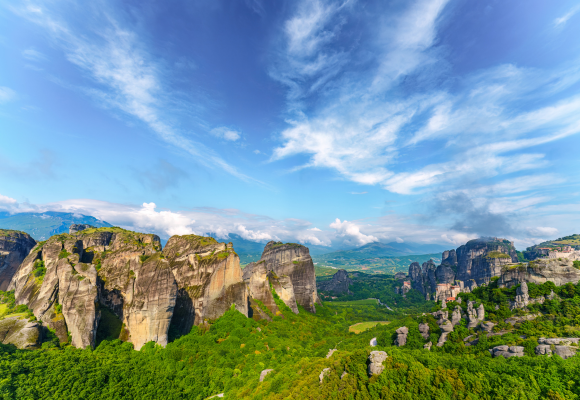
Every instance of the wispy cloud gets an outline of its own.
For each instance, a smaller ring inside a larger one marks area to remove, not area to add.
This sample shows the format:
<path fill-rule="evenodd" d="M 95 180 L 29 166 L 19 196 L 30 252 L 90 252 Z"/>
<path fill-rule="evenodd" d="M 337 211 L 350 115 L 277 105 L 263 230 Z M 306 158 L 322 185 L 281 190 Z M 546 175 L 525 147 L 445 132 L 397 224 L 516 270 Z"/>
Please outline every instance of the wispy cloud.
<path fill-rule="evenodd" d="M 7 87 L 0 86 L 0 104 L 8 102 L 12 100 L 16 97 L 16 92 L 13 90 Z"/>
<path fill-rule="evenodd" d="M 580 5 L 579 5 L 572 7 L 567 13 L 560 17 L 555 19 L 554 22 L 554 26 L 560 28 L 564 26 L 568 21 L 571 18 L 577 13 L 580 11 Z"/>
<path fill-rule="evenodd" d="M 539 146 L 580 133 L 580 101 L 576 95 L 561 95 L 580 80 L 580 69 L 572 64 L 551 70 L 526 69 L 509 64 L 492 67 L 457 78 L 453 90 L 445 86 L 410 86 L 404 81 L 431 79 L 442 73 L 433 66 L 446 63 L 445 53 L 437 47 L 437 35 L 447 1 L 410 1 L 401 13 L 387 13 L 376 18 L 382 24 L 369 24 L 369 35 L 378 39 L 371 45 L 377 56 L 362 69 L 352 63 L 342 67 L 349 70 L 348 75 L 334 74 L 331 93 L 310 101 L 313 106 L 296 109 L 289 106 L 289 127 L 280 134 L 282 144 L 274 149 L 271 162 L 303 153 L 310 156 L 309 162 L 293 169 L 320 167 L 333 169 L 346 179 L 362 184 L 379 185 L 394 193 L 411 194 L 445 185 L 463 184 L 470 176 L 484 179 L 547 166 L 549 161 Z M 306 20 L 300 12 L 288 21 L 298 21 L 306 26 L 300 35 L 287 33 L 288 49 L 283 59 L 300 60 L 314 48 L 320 55 L 335 51 L 336 30 L 324 27 L 341 26 L 339 21 L 349 16 L 337 12 L 337 7 L 328 3 Z M 295 79 L 290 82 L 280 79 L 290 87 L 289 99 L 309 88 L 310 81 Z M 446 154 L 443 160 L 428 154 L 417 159 L 416 153 L 421 146 L 437 149 L 436 154 Z M 533 104 L 530 109 L 520 106 L 529 102 Z M 402 97 L 395 90 L 405 93 Z"/>
<path fill-rule="evenodd" d="M 44 54 L 33 48 L 29 48 L 22 51 L 22 56 L 26 59 L 30 61 L 35 61 L 37 62 L 46 60 L 46 56 Z"/>
<path fill-rule="evenodd" d="M 216 137 L 228 141 L 236 141 L 240 139 L 242 135 L 239 131 L 226 127 L 218 127 L 220 128 L 215 128 L 210 131 L 211 134 Z"/>
<path fill-rule="evenodd" d="M 88 7 L 91 16 L 83 27 L 82 33 L 74 24 L 68 24 L 64 16 L 68 14 L 53 4 L 50 9 L 35 5 L 29 5 L 22 7 L 10 7 L 15 13 L 44 28 L 54 41 L 64 52 L 68 60 L 89 75 L 92 81 L 92 86 L 84 90 L 108 108 L 120 110 L 142 121 L 165 142 L 182 150 L 194 157 L 199 162 L 211 168 L 217 167 L 243 180 L 257 182 L 239 171 L 209 148 L 182 135 L 179 126 L 175 126 L 170 118 L 165 118 L 163 110 L 167 106 L 166 101 L 173 93 L 167 92 L 162 79 L 162 66 L 148 51 L 137 35 L 114 17 L 114 12 L 107 7 L 105 3 L 100 3 L 99 7 Z M 28 51 L 25 56 L 33 57 L 38 55 L 32 51 Z"/>

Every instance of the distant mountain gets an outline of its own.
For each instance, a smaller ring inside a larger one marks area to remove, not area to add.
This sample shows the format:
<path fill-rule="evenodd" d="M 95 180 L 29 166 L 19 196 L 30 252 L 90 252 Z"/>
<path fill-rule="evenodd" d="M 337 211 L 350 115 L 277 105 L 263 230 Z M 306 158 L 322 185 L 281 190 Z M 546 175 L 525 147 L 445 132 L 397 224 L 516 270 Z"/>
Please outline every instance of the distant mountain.
<path fill-rule="evenodd" d="M 88 224 L 97 227 L 111 227 L 112 225 L 95 217 L 72 213 L 58 212 L 54 212 L 32 213 L 32 212 L 12 214 L 0 210 L 0 228 L 17 230 L 25 232 L 32 236 L 35 239 L 39 241 L 47 240 L 52 235 L 63 233 L 68 233 L 70 224 Z"/>
<path fill-rule="evenodd" d="M 329 260 L 336 259 L 351 260 L 364 259 L 376 257 L 392 257 L 412 255 L 441 253 L 453 246 L 448 246 L 437 244 L 400 243 L 394 242 L 386 243 L 374 242 L 349 250 L 341 250 L 316 256 L 317 260 Z"/>

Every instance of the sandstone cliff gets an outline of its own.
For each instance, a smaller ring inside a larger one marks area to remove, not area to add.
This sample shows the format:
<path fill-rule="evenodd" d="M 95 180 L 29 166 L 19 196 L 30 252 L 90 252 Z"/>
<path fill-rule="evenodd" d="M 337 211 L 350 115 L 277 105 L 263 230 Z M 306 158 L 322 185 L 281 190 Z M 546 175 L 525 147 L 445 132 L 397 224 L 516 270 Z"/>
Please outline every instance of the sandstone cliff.
<path fill-rule="evenodd" d="M 548 281 L 554 282 L 555 286 L 561 286 L 570 283 L 577 284 L 580 280 L 580 270 L 574 268 L 572 260 L 564 259 L 560 260 L 556 259 L 539 259 L 526 264 L 521 264 L 504 269 L 498 281 L 498 287 L 511 287 L 524 282 L 532 282 L 538 284 L 542 284 Z"/>
<path fill-rule="evenodd" d="M 468 242 L 457 249 L 457 257 L 458 263 L 456 279 L 463 281 L 473 279 L 479 286 L 483 283 L 489 283 L 490 279 L 501 274 L 503 267 L 509 264 L 518 262 L 517 256 L 513 242 L 499 238 L 480 238 Z"/>
<path fill-rule="evenodd" d="M 36 241 L 26 233 L 17 231 L 0 229 L 0 290 L 5 291 L 7 288 L 13 276 L 24 259 L 28 254 L 32 248 L 36 245 Z"/>
<path fill-rule="evenodd" d="M 282 301 L 296 313 L 298 312 L 297 304 L 312 312 L 316 312 L 315 303 L 319 302 L 316 285 L 314 266 L 307 247 L 293 243 L 271 242 L 266 245 L 259 262 L 247 265 L 244 272 L 244 279 L 250 290 L 250 297 L 262 301 L 267 307 L 273 300 L 268 292 L 270 282 Z"/>
<path fill-rule="evenodd" d="M 175 337 L 188 332 L 192 326 L 220 316 L 234 304 L 238 310 L 247 316 L 247 293 L 242 278 L 238 257 L 231 247 L 212 239 L 192 235 L 170 237 L 164 252 L 156 235 L 136 233 L 117 228 L 100 228 L 77 231 L 74 235 L 64 234 L 51 237 L 44 245 L 34 249 L 23 262 L 13 278 L 9 289 L 14 289 L 17 304 L 25 304 L 32 310 L 37 319 L 55 331 L 61 341 L 66 341 L 69 333 L 74 347 L 94 346 L 98 329 L 108 329 L 98 324 L 103 306 L 122 323 L 120 338 L 132 342 L 137 349 L 151 340 L 163 345 L 168 342 L 170 329 Z M 45 273 L 41 277 L 34 274 L 40 264 L 44 265 Z"/>

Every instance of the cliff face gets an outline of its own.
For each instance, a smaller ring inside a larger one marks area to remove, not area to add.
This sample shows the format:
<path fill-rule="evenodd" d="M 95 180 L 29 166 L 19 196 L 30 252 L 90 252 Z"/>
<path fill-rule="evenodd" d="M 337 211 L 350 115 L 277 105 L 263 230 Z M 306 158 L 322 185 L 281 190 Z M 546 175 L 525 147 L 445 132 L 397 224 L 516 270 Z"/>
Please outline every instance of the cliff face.
<path fill-rule="evenodd" d="M 17 231 L 0 229 L 0 290 L 5 291 L 8 287 L 11 280 L 20 265 L 32 248 L 36 245 L 36 241 L 26 233 Z"/>
<path fill-rule="evenodd" d="M 470 241 L 457 249 L 457 258 L 458 262 L 457 273 L 457 279 L 465 281 L 472 279 L 479 285 L 483 283 L 489 283 L 490 279 L 501 274 L 503 267 L 509 264 L 518 262 L 517 256 L 513 242 L 499 238 L 482 238 Z"/>
<path fill-rule="evenodd" d="M 314 266 L 307 247 L 292 243 L 285 244 L 271 241 L 266 246 L 259 261 L 248 265 L 244 272 L 244 279 L 250 289 L 250 296 L 261 301 L 266 305 L 270 302 L 269 286 L 263 279 L 265 273 L 268 278 L 268 282 L 272 283 L 277 293 L 287 306 L 297 313 L 296 303 L 311 312 L 316 312 L 314 303 L 319 302 L 316 285 Z"/>
<path fill-rule="evenodd" d="M 331 291 L 335 293 L 349 293 L 349 286 L 352 282 L 348 275 L 347 270 L 342 269 L 337 271 L 329 281 L 322 282 L 318 285 L 318 289 L 322 291 Z"/>
<path fill-rule="evenodd" d="M 188 332 L 194 324 L 219 317 L 233 304 L 247 316 L 247 294 L 241 275 L 238 257 L 231 248 L 210 238 L 195 236 L 175 236 L 169 239 L 166 248 L 162 253 L 159 238 L 155 235 L 135 233 L 117 228 L 100 228 L 78 231 L 75 235 L 63 234 L 52 237 L 41 247 L 30 253 L 21 265 L 11 282 L 10 289 L 14 289 L 17 304 L 27 304 L 38 319 L 55 331 L 61 341 L 66 341 L 68 331 L 75 347 L 94 346 L 102 307 L 106 307 L 123 325 L 120 338 L 132 342 L 137 350 L 151 340 L 163 345 L 168 342 L 170 329 L 177 336 Z M 40 278 L 34 272 L 42 262 L 47 271 Z"/>
<path fill-rule="evenodd" d="M 557 286 L 561 286 L 570 283 L 577 284 L 580 280 L 580 270 L 573 267 L 573 261 L 565 259 L 560 260 L 556 259 L 540 259 L 532 262 L 528 265 L 520 265 L 509 268 L 502 273 L 498 281 L 498 287 L 511 287 L 523 282 L 532 282 L 537 284 L 541 284 L 549 281 L 553 282 Z"/>
<path fill-rule="evenodd" d="M 425 290 L 423 282 L 423 278 L 422 274 L 421 267 L 418 262 L 412 262 L 409 267 L 409 277 L 411 281 L 411 288 L 417 290 L 424 294 L 425 294 Z"/>

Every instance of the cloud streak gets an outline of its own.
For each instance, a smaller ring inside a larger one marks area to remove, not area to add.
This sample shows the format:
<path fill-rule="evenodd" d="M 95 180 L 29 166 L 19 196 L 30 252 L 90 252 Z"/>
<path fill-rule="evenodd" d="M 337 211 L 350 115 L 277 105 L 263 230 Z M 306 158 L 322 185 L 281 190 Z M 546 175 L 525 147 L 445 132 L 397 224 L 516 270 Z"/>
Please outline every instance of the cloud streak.
<path fill-rule="evenodd" d="M 258 181 L 240 172 L 205 145 L 184 137 L 180 131 L 162 111 L 167 105 L 165 100 L 174 93 L 167 93 L 161 78 L 162 66 L 147 50 L 134 32 L 123 26 L 114 16 L 114 12 L 103 3 L 99 3 L 99 9 L 93 5 L 87 9 L 92 13 L 82 33 L 71 24 L 56 15 L 68 15 L 62 10 L 54 10 L 59 7 L 54 4 L 44 7 L 44 2 L 38 2 L 34 5 L 30 4 L 23 7 L 10 7 L 15 13 L 44 28 L 59 48 L 63 50 L 67 59 L 89 76 L 93 84 L 90 88 L 84 88 L 85 92 L 97 99 L 104 107 L 119 110 L 143 122 L 165 142 L 184 151 L 209 168 L 218 168 L 244 181 L 259 183 Z M 38 55 L 30 52 L 24 55 L 30 58 Z"/>

